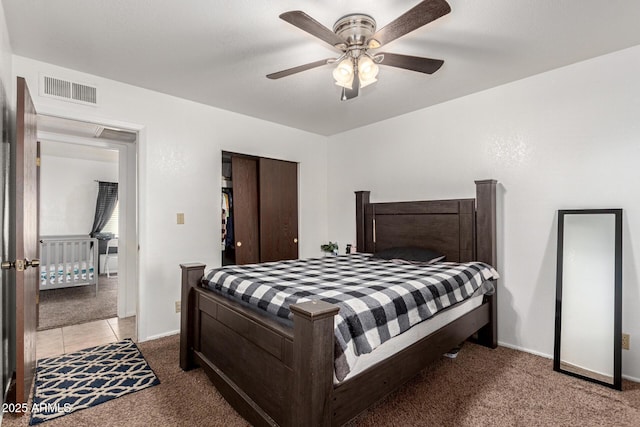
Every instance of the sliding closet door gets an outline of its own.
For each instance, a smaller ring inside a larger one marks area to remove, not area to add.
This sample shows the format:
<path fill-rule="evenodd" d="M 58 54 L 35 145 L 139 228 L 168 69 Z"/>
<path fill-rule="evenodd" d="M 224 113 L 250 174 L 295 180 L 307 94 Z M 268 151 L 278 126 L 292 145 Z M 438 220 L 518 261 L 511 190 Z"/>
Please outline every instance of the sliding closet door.
<path fill-rule="evenodd" d="M 260 206 L 260 262 L 294 259 L 298 258 L 298 208 L 297 163 L 270 159 L 259 158 Z"/>
<path fill-rule="evenodd" d="M 232 163 L 234 232 L 235 240 L 235 258 L 238 265 L 260 262 L 258 200 L 258 159 L 238 156 L 232 156 Z"/>

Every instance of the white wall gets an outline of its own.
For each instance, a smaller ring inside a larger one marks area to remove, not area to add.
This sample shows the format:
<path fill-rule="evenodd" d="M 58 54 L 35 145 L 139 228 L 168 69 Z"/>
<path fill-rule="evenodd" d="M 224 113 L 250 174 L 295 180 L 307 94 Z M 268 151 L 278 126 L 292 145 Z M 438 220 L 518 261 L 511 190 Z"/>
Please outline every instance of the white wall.
<path fill-rule="evenodd" d="M 15 103 L 11 82 L 12 78 L 12 51 L 10 46 L 3 5 L 0 1 L 0 160 L 4 161 L 9 152 L 9 119 L 13 116 Z M 14 328 L 3 325 L 4 318 L 10 318 L 11 314 L 4 313 L 3 310 L 8 307 L 11 311 L 10 305 L 6 301 L 10 300 L 9 296 L 12 291 L 8 281 L 8 274 L 0 273 L 2 287 L 0 290 L 0 329 L 10 331 L 8 339 L 15 343 L 15 337 L 12 331 Z M 4 349 L 0 355 L 0 375 L 6 377 L 11 375 L 13 369 L 5 358 Z M 9 245 L 4 240 L 4 233 L 0 249 L 0 255 L 3 260 L 10 258 L 5 250 Z M 5 187 L 4 179 L 0 176 L 0 200 L 4 200 L 4 191 Z M 0 223 L 5 225 L 4 208 L 0 213 Z M 0 413 L 0 425 L 2 421 L 3 413 Z M 0 398 L 0 402 L 4 403 L 4 398 Z"/>
<path fill-rule="evenodd" d="M 11 91 L 11 83 L 13 76 L 11 72 L 12 70 L 12 50 L 11 48 L 3 5 L 0 3 L 0 83 L 4 90 L 5 96 L 9 99 L 13 98 Z M 9 105 L 13 105 L 13 103 L 9 101 Z"/>
<path fill-rule="evenodd" d="M 142 127 L 138 147 L 140 269 L 139 274 L 139 338 L 143 340 L 175 332 L 179 329 L 179 314 L 175 314 L 175 301 L 180 299 L 180 262 L 203 262 L 210 266 L 220 266 L 219 240 L 221 152 L 226 150 L 299 162 L 299 228 L 300 256 L 305 257 L 319 255 L 319 246 L 327 236 L 326 199 L 326 138 L 136 87 L 54 66 L 22 57 L 13 56 L 14 75 L 26 77 L 38 112 L 98 122 L 122 122 L 122 126 Z M 42 71 L 55 77 L 75 79 L 98 87 L 99 106 L 95 108 L 38 96 L 38 76 Z M 177 212 L 185 213 L 185 225 L 176 225 Z"/>
<path fill-rule="evenodd" d="M 51 235 L 88 235 L 92 227 L 95 214 L 98 185 L 96 181 L 118 182 L 118 162 L 111 162 L 50 156 L 42 154 L 41 158 L 40 217 L 40 234 L 44 236 Z M 46 140 L 40 144 L 47 144 Z"/>
<path fill-rule="evenodd" d="M 631 351 L 623 351 L 623 375 L 640 379 L 640 293 L 638 275 L 640 267 L 640 168 L 637 163 L 640 158 L 640 50 L 638 46 L 506 85 L 332 137 L 329 144 L 328 194 L 329 240 L 355 241 L 354 190 L 371 190 L 373 201 L 474 197 L 474 179 L 494 178 L 499 180 L 499 270 L 502 276 L 499 287 L 499 341 L 504 344 L 551 357 L 553 353 L 557 210 L 563 208 L 624 208 L 624 285 L 623 330 L 631 335 Z"/>

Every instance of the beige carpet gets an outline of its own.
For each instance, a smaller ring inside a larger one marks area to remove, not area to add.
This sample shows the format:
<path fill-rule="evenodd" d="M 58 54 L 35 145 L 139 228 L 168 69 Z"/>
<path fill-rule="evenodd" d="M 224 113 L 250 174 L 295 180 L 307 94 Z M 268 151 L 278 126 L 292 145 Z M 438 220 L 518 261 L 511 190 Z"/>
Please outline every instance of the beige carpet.
<path fill-rule="evenodd" d="M 352 421 L 349 426 L 640 426 L 640 384 L 625 381 L 621 392 L 553 372 L 551 360 L 501 347 L 494 350 L 466 343 L 456 360 L 444 359 L 436 362 L 400 389 Z M 246 422 L 220 396 L 200 369 L 184 373 L 178 366 L 178 336 L 174 336 L 139 344 L 143 354 L 161 381 L 160 385 L 45 423 L 44 427 L 65 426 L 247 426 Z M 5 413 L 3 426 L 27 426 L 28 416 L 17 419 Z"/>
<path fill-rule="evenodd" d="M 98 295 L 96 296 L 94 286 L 84 286 L 40 291 L 39 320 L 38 330 L 44 330 L 83 323 L 90 321 L 117 317 L 117 297 L 118 281 L 117 277 L 108 278 L 102 274 L 99 278 Z"/>

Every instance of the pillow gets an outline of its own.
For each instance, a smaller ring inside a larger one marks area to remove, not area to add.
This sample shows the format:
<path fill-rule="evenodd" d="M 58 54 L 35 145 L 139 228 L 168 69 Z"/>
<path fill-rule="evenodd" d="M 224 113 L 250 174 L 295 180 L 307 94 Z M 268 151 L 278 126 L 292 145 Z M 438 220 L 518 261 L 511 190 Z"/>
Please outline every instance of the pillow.
<path fill-rule="evenodd" d="M 373 254 L 372 259 L 397 260 L 401 260 L 405 261 L 430 264 L 445 260 L 445 255 L 430 249 L 414 247 L 396 247 L 376 252 Z"/>

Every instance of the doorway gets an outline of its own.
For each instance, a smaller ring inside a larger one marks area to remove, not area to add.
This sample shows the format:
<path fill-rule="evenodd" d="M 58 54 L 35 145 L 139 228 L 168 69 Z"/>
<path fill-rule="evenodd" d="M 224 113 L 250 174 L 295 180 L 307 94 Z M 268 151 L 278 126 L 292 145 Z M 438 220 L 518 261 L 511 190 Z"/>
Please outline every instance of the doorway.
<path fill-rule="evenodd" d="M 131 338 L 136 338 L 137 276 L 137 249 L 137 170 L 137 132 L 93 123 L 39 114 L 38 119 L 38 135 L 42 150 L 41 171 L 45 180 L 53 169 L 58 176 L 56 180 L 46 182 L 42 181 L 41 236 L 54 234 L 66 237 L 82 234 L 87 238 L 95 219 L 98 188 L 104 183 L 117 185 L 117 206 L 107 222 L 92 239 L 91 247 L 96 246 L 95 255 L 90 253 L 91 263 L 87 263 L 86 276 L 95 275 L 97 288 L 91 284 L 60 289 L 47 290 L 41 297 L 41 303 L 47 303 L 47 297 L 53 296 L 58 307 L 64 307 L 65 295 L 85 301 L 79 305 L 83 310 L 73 310 L 71 323 L 77 325 L 60 328 L 56 325 L 46 324 L 49 319 L 40 319 L 46 330 L 38 334 L 38 357 L 46 357 L 58 353 L 74 351 L 77 344 L 68 340 L 72 330 L 76 341 L 87 341 L 76 337 L 84 335 L 92 336 L 96 339 L 121 338 L 122 333 Z M 82 182 L 74 182 L 71 189 L 66 187 L 59 175 L 74 176 L 68 169 L 75 169 L 77 177 L 82 177 Z M 115 241 L 120 241 L 114 257 L 114 248 L 109 248 L 109 255 L 107 259 L 107 247 Z M 85 318 L 77 318 L 79 311 L 84 311 Z M 46 345 L 40 345 L 43 336 Z M 79 272 L 86 271 L 80 266 Z M 107 307 L 110 314 L 105 316 Z M 111 304 L 110 309 L 105 303 Z"/>
<path fill-rule="evenodd" d="M 39 230 L 41 267 L 38 326 L 39 331 L 69 326 L 92 321 L 117 317 L 117 247 L 106 248 L 118 239 L 118 151 L 113 149 L 64 143 L 40 138 L 40 225 Z M 105 265 L 107 248 L 110 253 L 109 264 Z M 107 199 L 101 204 L 101 198 Z M 47 122 L 48 118 L 39 121 Z M 96 212 L 97 205 L 101 208 Z"/>
<path fill-rule="evenodd" d="M 15 132 L 8 125 L 11 115 L 0 84 L 0 102 L 2 106 L 2 161 L 3 173 L 1 185 L 3 196 L 2 222 L 3 228 L 3 254 L 9 258 L 3 265 L 3 304 L 1 309 L 3 342 L 0 360 L 3 370 L 4 401 L 23 403 L 27 400 L 35 365 L 36 353 L 36 318 L 39 283 L 38 223 L 37 170 L 37 138 L 57 140 L 82 146 L 92 145 L 117 150 L 119 164 L 118 177 L 120 188 L 120 214 L 118 222 L 118 232 L 123 243 L 118 255 L 119 282 L 124 284 L 118 291 L 118 317 L 135 316 L 137 308 L 138 244 L 137 219 L 137 141 L 124 142 L 110 136 L 119 135 L 120 129 L 104 126 L 98 126 L 110 138 L 100 138 L 103 132 L 85 136 L 70 131 L 64 132 L 53 129 L 38 131 L 37 126 L 38 116 L 24 78 L 18 77 L 16 95 Z M 136 135 L 144 127 L 132 125 L 129 129 Z M 91 346 L 89 342 L 83 341 L 84 347 Z M 11 394 L 6 394 L 11 384 Z M 137 332 L 137 324 L 132 329 Z M 92 331 L 85 336 L 93 336 Z M 14 172 L 8 177 L 8 171 Z M 6 286 L 8 282 L 15 286 Z"/>

